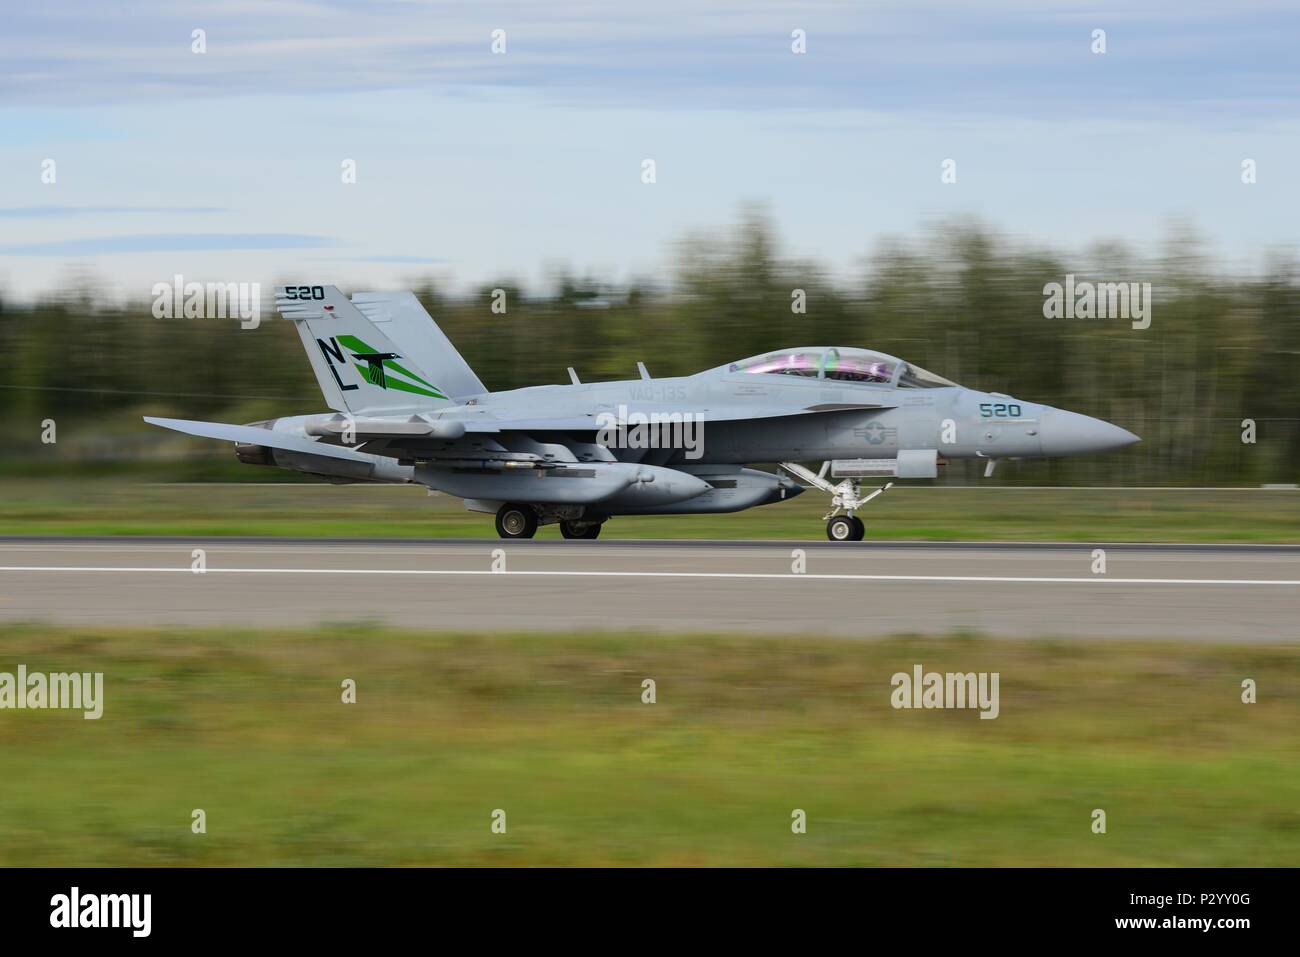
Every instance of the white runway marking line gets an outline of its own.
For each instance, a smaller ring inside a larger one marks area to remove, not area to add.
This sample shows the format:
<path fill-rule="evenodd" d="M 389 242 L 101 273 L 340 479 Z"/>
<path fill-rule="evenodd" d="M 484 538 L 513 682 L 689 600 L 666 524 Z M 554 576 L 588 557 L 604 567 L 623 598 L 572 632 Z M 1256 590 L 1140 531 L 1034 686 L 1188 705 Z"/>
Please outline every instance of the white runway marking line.
<path fill-rule="evenodd" d="M 495 572 L 488 569 L 344 569 L 322 568 L 233 568 L 209 567 L 203 572 L 196 572 L 190 567 L 88 566 L 0 566 L 0 572 L 128 573 L 151 574 L 173 573 L 195 576 L 222 574 L 350 575 L 533 577 L 675 578 L 680 579 L 789 580 L 919 582 L 1041 584 L 1214 585 L 1237 586 L 1300 586 L 1300 580 L 1250 579 L 1195 579 L 1092 577 L 979 576 L 924 575 L 780 573 L 640 571 L 519 570 Z"/>

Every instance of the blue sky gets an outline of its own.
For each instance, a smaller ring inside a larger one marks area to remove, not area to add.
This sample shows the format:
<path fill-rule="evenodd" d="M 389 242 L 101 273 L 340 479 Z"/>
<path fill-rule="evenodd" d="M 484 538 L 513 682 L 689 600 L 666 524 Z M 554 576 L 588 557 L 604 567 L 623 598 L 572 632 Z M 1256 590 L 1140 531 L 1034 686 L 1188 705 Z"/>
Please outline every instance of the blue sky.
<path fill-rule="evenodd" d="M 948 216 L 974 216 L 1010 235 L 1071 251 L 1108 238 L 1155 250 L 1174 222 L 1192 223 L 1227 266 L 1249 270 L 1274 248 L 1296 245 L 1300 150 L 1300 7 L 1281 2 L 898 3 L 490 2 L 99 2 L 75 1 L 7 9 L 0 54 L 0 283 L 4 295 L 36 296 L 89 272 L 123 295 L 141 296 L 178 272 L 198 280 L 336 282 L 348 288 L 395 286 L 427 274 L 461 287 L 506 276 L 537 286 L 562 266 L 612 281 L 661 274 L 684 234 L 733 222 L 742 203 L 766 203 L 788 251 L 851 272 L 883 235 L 911 235 Z M 1256 160 L 1258 183 L 1242 185 L 1240 163 Z M 957 160 L 957 184 L 941 183 L 940 163 Z M 807 31 L 807 54 L 789 50 L 795 28 Z M 1106 54 L 1090 52 L 1094 29 L 1106 30 Z M 343 160 L 356 160 L 356 184 L 341 183 Z M 506 54 L 491 53 L 492 30 L 505 30 Z M 207 53 L 190 51 L 194 29 L 206 30 Z M 645 158 L 657 162 L 656 184 L 639 179 Z M 55 160 L 56 183 L 40 181 L 45 159 Z"/>

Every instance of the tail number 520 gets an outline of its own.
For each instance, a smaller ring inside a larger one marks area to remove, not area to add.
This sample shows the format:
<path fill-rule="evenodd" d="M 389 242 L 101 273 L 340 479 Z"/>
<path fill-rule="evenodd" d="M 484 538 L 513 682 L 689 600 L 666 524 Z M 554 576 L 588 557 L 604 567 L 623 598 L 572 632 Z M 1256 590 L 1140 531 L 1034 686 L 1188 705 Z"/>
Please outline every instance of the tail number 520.
<path fill-rule="evenodd" d="M 320 300 L 324 299 L 323 286 L 307 286 L 290 286 L 285 288 L 285 298 L 292 300 Z"/>

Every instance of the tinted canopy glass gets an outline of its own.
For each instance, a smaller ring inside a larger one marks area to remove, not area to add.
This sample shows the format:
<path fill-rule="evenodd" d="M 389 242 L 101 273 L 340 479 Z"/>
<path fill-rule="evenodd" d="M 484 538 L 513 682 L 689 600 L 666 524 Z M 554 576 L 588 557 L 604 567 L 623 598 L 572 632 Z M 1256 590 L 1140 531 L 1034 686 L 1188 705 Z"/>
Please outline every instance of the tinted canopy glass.
<path fill-rule="evenodd" d="M 891 383 L 901 363 L 895 358 L 868 350 L 830 347 L 826 348 L 800 348 L 784 350 L 750 358 L 729 365 L 727 370 L 759 374 L 778 374 L 827 379 L 850 382 L 885 384 Z"/>
<path fill-rule="evenodd" d="M 956 384 L 944 378 L 912 364 L 908 363 L 903 366 L 903 371 L 899 378 L 898 384 L 899 388 L 935 388 L 952 387 Z"/>

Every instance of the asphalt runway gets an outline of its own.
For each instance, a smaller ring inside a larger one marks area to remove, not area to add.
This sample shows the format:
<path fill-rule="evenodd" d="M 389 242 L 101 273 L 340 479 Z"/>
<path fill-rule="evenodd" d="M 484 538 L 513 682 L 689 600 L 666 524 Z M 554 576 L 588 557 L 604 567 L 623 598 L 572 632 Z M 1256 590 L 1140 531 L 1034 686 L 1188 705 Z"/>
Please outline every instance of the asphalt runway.
<path fill-rule="evenodd" d="M 119 625 L 309 626 L 321 622 L 380 621 L 402 626 L 478 630 L 612 630 L 644 633 L 697 631 L 864 636 L 970 630 L 1005 637 L 1166 638 L 1234 642 L 1300 641 L 1300 547 L 954 543 L 438 541 L 267 539 L 66 539 L 0 538 L 0 620 Z M 1105 574 L 1093 573 L 1095 548 L 1106 550 Z M 205 572 L 193 571 L 195 548 L 204 549 Z"/>

